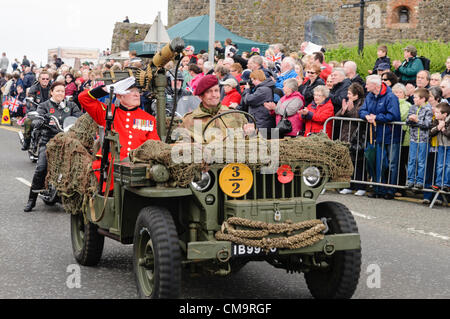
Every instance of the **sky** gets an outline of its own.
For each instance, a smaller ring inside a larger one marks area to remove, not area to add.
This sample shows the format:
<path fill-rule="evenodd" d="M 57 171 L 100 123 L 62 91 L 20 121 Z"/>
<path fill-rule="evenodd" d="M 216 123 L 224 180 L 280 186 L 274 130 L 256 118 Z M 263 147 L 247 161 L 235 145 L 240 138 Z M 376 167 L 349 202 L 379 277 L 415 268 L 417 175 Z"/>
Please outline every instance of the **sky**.
<path fill-rule="evenodd" d="M 5 52 L 10 62 L 8 72 L 12 70 L 11 64 L 15 57 L 21 62 L 25 54 L 30 61 L 34 61 L 38 65 L 47 63 L 47 50 L 59 47 L 93 48 L 101 51 L 111 47 L 111 42 L 115 23 L 123 21 L 127 15 L 131 23 L 152 24 L 160 11 L 164 25 L 168 24 L 168 0 L 128 0 L 124 1 L 114 0 L 80 0 L 72 1 L 50 0 L 10 0 L 1 2 L 0 8 L 2 15 L 0 30 L 0 52 Z"/>

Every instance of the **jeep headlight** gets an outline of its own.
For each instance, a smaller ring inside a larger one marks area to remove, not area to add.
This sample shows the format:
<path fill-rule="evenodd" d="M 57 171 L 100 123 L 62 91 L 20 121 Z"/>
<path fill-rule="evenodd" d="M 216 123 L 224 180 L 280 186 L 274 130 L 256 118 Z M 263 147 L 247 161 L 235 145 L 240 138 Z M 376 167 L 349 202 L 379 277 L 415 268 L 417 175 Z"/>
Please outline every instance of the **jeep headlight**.
<path fill-rule="evenodd" d="M 319 169 L 316 167 L 312 166 L 310 167 L 309 167 L 303 171 L 303 180 L 306 185 L 310 187 L 314 187 L 318 185 L 320 181 L 321 177 L 321 173 Z"/>
<path fill-rule="evenodd" d="M 197 191 L 202 192 L 204 192 L 209 189 L 212 180 L 211 176 L 209 172 L 203 172 L 201 176 L 200 180 L 195 181 L 195 180 L 191 182 L 192 187 Z"/>

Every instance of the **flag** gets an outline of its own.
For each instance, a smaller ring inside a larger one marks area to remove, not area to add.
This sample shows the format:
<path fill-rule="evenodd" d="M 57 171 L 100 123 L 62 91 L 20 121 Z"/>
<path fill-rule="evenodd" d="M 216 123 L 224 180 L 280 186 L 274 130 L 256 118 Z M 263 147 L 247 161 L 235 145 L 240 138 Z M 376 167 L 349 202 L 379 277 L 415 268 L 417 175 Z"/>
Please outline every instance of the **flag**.
<path fill-rule="evenodd" d="M 11 97 L 9 105 L 9 109 L 11 112 L 16 113 L 20 104 L 19 100 L 16 98 L 18 97 L 14 98 Z"/>

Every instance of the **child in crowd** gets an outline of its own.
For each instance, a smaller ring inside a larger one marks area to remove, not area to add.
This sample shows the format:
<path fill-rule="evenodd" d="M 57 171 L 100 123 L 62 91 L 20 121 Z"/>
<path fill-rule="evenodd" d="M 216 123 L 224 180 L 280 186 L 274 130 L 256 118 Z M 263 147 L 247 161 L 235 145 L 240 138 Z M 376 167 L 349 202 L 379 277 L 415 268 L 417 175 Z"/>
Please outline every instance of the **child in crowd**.
<path fill-rule="evenodd" d="M 389 57 L 387 56 L 388 50 L 387 46 L 383 45 L 380 45 L 377 50 L 377 55 L 378 57 L 375 63 L 373 70 L 368 70 L 369 75 L 373 74 L 377 74 L 377 71 L 380 64 L 385 63 L 389 65 L 389 70 L 391 67 L 391 62 Z"/>
<path fill-rule="evenodd" d="M 399 185 L 405 185 L 406 181 L 409 150 L 410 139 L 409 126 L 404 124 L 402 127 L 402 135 L 401 150 L 399 172 Z M 401 119 L 402 123 L 407 121 L 408 115 L 411 105 L 406 99 L 406 87 L 401 83 L 396 83 L 392 88 L 393 93 L 398 97 L 399 101 Z M 396 196 L 404 196 L 405 194 L 403 189 L 396 194 Z"/>
<path fill-rule="evenodd" d="M 427 103 L 429 98 L 429 94 L 428 90 L 421 88 L 414 91 L 414 104 L 409 111 L 406 123 L 410 128 L 410 145 L 408 167 L 408 175 L 407 188 L 412 188 L 423 189 L 425 174 L 428 149 L 429 131 L 432 123 L 433 113 L 431 105 Z"/>
<path fill-rule="evenodd" d="M 424 187 L 428 189 L 432 188 L 432 185 L 435 185 L 436 166 L 436 162 L 438 149 L 438 144 L 437 135 L 430 137 L 429 144 L 429 151 L 428 153 L 425 177 L 425 183 Z M 442 97 L 443 92 L 440 87 L 430 87 L 429 90 L 430 96 L 428 102 L 432 107 L 433 115 L 433 120 L 435 120 L 436 107 L 441 101 L 445 101 Z M 434 198 L 435 194 L 431 192 L 425 192 L 424 195 L 423 204 L 429 205 Z M 435 202 L 435 204 L 441 204 L 443 199 L 440 194 L 438 198 Z"/>
<path fill-rule="evenodd" d="M 438 142 L 438 150 L 436 164 L 436 177 L 435 184 L 431 187 L 435 190 L 443 189 L 445 191 L 450 191 L 450 105 L 444 102 L 443 102 L 436 105 L 435 118 L 432 123 L 432 127 L 430 131 L 430 136 L 437 136 Z"/>

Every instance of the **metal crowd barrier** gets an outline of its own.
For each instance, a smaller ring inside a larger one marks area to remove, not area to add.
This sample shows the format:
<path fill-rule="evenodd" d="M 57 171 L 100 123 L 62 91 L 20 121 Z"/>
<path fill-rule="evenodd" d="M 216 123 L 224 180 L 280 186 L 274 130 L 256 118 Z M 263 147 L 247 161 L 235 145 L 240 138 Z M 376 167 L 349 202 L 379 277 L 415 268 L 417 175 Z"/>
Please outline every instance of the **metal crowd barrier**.
<path fill-rule="evenodd" d="M 370 133 L 369 128 L 373 126 L 366 121 L 358 118 L 338 117 L 330 117 L 324 124 L 323 132 L 327 133 L 327 124 L 333 120 L 332 131 L 332 139 L 350 143 L 350 147 L 352 155 L 352 159 L 355 169 L 351 181 L 353 183 L 365 185 L 371 185 L 375 187 L 384 187 L 393 188 L 398 190 L 407 189 L 407 169 L 409 158 L 409 148 L 402 147 L 405 137 L 403 129 L 406 123 L 402 122 L 377 123 L 372 135 L 373 145 L 376 151 L 376 128 L 380 129 L 384 124 L 391 133 L 391 139 L 387 150 L 384 142 L 386 129 L 383 130 L 383 136 L 381 146 L 381 162 L 385 162 L 385 149 L 392 155 L 387 158 L 388 163 L 387 167 L 388 169 L 387 176 L 384 177 L 385 182 L 369 174 L 367 166 L 367 160 L 364 154 L 370 144 Z M 436 185 L 437 156 L 438 152 L 437 147 L 432 147 L 429 141 L 426 152 L 427 158 L 425 163 L 424 186 L 419 192 L 429 193 L 433 193 L 429 208 L 432 208 L 438 199 L 442 200 L 448 206 L 446 195 L 450 195 L 450 192 L 443 191 L 446 170 L 445 163 L 450 160 L 446 158 L 447 151 L 447 147 L 444 147 L 444 165 L 442 171 L 441 182 L 439 191 L 432 189 L 430 185 Z M 398 148 L 398 152 L 393 153 L 394 149 L 394 134 L 392 134 L 399 125 L 400 127 L 400 140 Z M 347 136 L 343 136 L 343 128 L 346 123 L 348 126 L 348 132 Z M 418 169 L 416 160 L 415 175 Z M 396 159 L 394 163 L 391 159 Z"/>

